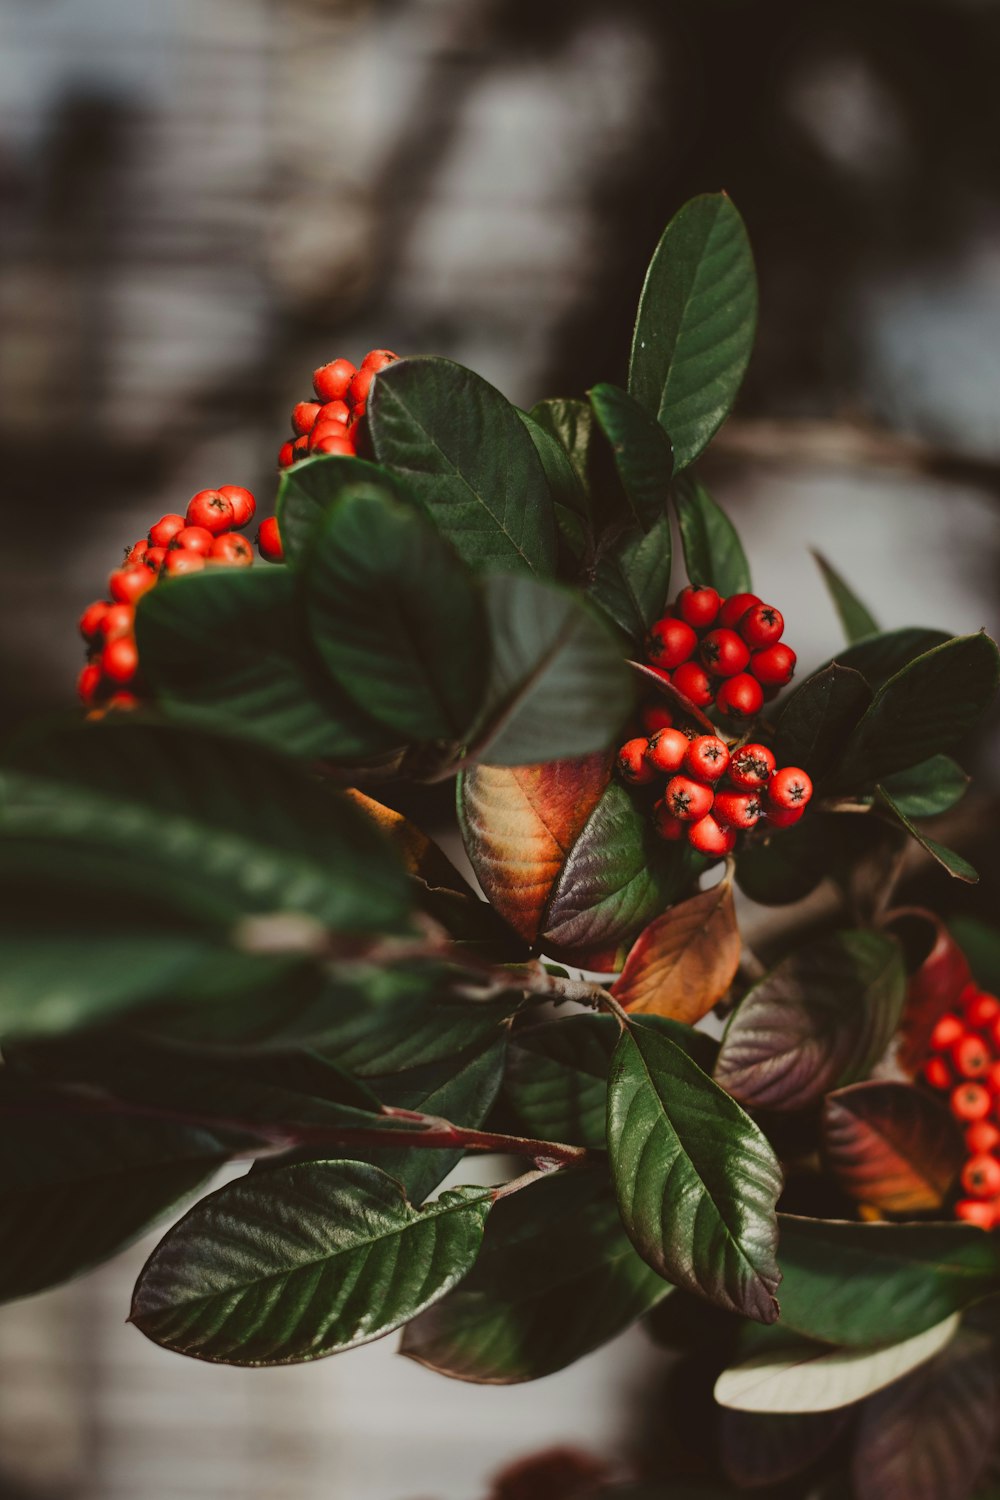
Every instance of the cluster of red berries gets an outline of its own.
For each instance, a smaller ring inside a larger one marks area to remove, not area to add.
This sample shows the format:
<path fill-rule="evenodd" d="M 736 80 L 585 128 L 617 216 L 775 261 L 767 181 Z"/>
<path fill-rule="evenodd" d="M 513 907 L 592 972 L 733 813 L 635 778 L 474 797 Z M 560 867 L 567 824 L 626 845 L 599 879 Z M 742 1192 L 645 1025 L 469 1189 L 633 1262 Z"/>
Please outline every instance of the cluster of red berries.
<path fill-rule="evenodd" d="M 650 785 L 663 775 L 669 778 L 662 796 L 653 807 L 654 826 L 661 837 L 673 841 L 686 836 L 691 845 L 703 854 L 720 857 L 730 853 L 740 832 L 751 829 L 762 819 L 772 827 L 787 827 L 799 821 L 812 795 L 812 783 L 805 771 L 794 767 L 777 768 L 774 753 L 762 743 L 748 743 L 731 747 L 715 734 L 698 734 L 675 727 L 670 709 L 656 703 L 643 710 L 643 723 L 648 735 L 630 739 L 619 750 L 617 765 L 622 778 L 632 786 Z"/>
<path fill-rule="evenodd" d="M 1000 1226 L 1000 1000 L 970 982 L 963 990 L 954 1009 L 941 1017 L 930 1036 L 930 1055 L 923 1068 L 923 1080 L 933 1089 L 947 1095 L 952 1114 L 963 1128 L 968 1156 L 959 1179 L 964 1196 L 953 1207 L 956 1217 L 988 1230 Z"/>
<path fill-rule="evenodd" d="M 240 532 L 253 518 L 257 504 L 252 494 L 241 486 L 227 485 L 197 493 L 190 502 L 185 515 L 169 514 L 162 517 L 145 537 L 126 550 L 123 565 L 110 573 L 108 590 L 110 598 L 89 604 L 78 624 L 87 646 L 88 660 L 78 679 L 79 698 L 89 709 L 127 709 L 137 706 L 136 686 L 139 673 L 139 660 L 134 631 L 135 607 L 140 597 L 166 577 L 178 576 L 213 566 L 251 566 L 254 548 Z M 262 555 L 266 556 L 264 535 L 268 521 L 264 521 L 257 536 Z"/>
<path fill-rule="evenodd" d="M 316 370 L 312 379 L 317 400 L 298 402 L 291 414 L 291 423 L 295 436 L 281 446 L 278 458 L 279 467 L 284 468 L 310 455 L 340 454 L 350 456 L 358 452 L 358 428 L 365 414 L 369 391 L 374 377 L 398 358 L 389 350 L 371 350 L 358 368 L 345 358 L 338 358 Z"/>
<path fill-rule="evenodd" d="M 750 720 L 759 713 L 765 700 L 773 696 L 793 678 L 797 654 L 781 640 L 785 622 L 780 612 L 751 593 L 739 593 L 723 599 L 713 587 L 687 587 L 680 593 L 672 610 L 652 625 L 646 641 L 647 661 L 698 709 L 705 710 L 714 705 L 730 719 Z"/>

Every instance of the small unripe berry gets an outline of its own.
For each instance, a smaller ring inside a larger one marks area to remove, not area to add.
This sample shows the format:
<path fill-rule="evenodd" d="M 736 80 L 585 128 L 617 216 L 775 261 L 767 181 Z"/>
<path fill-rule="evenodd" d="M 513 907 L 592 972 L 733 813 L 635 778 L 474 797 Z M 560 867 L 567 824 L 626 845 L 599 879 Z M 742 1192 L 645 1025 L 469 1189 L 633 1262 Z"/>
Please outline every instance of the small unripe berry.
<path fill-rule="evenodd" d="M 691 846 L 701 853 L 710 856 L 721 857 L 731 852 L 736 840 L 736 830 L 720 825 L 711 813 L 689 826 L 688 838 Z"/>
<path fill-rule="evenodd" d="M 753 653 L 750 659 L 750 671 L 764 687 L 781 687 L 788 683 L 793 676 L 797 659 L 794 651 L 783 642 L 776 644 Z"/>
<path fill-rule="evenodd" d="M 994 1204 L 986 1201 L 974 1199 L 963 1199 L 955 1203 L 954 1210 L 955 1217 L 965 1222 L 985 1230 L 992 1229 L 996 1221 L 996 1208 Z"/>
<path fill-rule="evenodd" d="M 711 705 L 713 701 L 713 689 L 708 675 L 700 665 L 692 661 L 685 661 L 678 666 L 672 676 L 673 686 L 695 707 L 703 709 Z"/>
<path fill-rule="evenodd" d="M 291 421 L 294 432 L 298 435 L 308 434 L 314 424 L 321 409 L 320 402 L 299 402 L 293 409 L 291 415 Z"/>
<path fill-rule="evenodd" d="M 1000 1191 L 1000 1162 L 991 1154 L 981 1154 L 972 1157 L 968 1160 L 961 1174 L 961 1183 L 966 1192 L 971 1196 L 982 1199 L 995 1197 Z"/>
<path fill-rule="evenodd" d="M 735 628 L 743 615 L 752 607 L 758 605 L 761 601 L 757 595 L 750 593 L 737 593 L 722 601 L 718 621 L 719 625 L 726 628 Z"/>
<path fill-rule="evenodd" d="M 96 699 L 102 684 L 102 672 L 100 666 L 94 662 L 90 662 L 83 667 L 77 679 L 77 687 L 78 695 L 82 704 L 87 707 L 92 706 Z"/>
<path fill-rule="evenodd" d="M 715 735 L 701 735 L 692 740 L 688 746 L 684 764 L 688 773 L 698 779 L 709 782 L 717 782 L 725 772 L 729 762 L 729 752 L 725 742 Z"/>
<path fill-rule="evenodd" d="M 150 545 L 166 547 L 185 526 L 186 522 L 184 517 L 173 512 L 164 516 L 150 529 L 149 536 Z"/>
<path fill-rule="evenodd" d="M 776 828 L 786 828 L 794 825 L 804 816 L 805 808 L 801 807 L 784 809 L 774 807 L 770 802 L 765 802 L 765 817 L 768 824 Z"/>
<path fill-rule="evenodd" d="M 102 634 L 104 629 L 105 618 L 109 607 L 107 601 L 95 601 L 86 608 L 79 620 L 79 631 L 85 640 L 92 641 Z"/>
<path fill-rule="evenodd" d="M 127 684 L 133 680 L 138 670 L 138 653 L 134 639 L 129 636 L 123 636 L 107 643 L 101 653 L 100 666 L 103 676 L 110 682 L 121 685 Z"/>
<path fill-rule="evenodd" d="M 728 772 L 730 780 L 735 787 L 747 790 L 756 790 L 766 787 L 775 769 L 775 756 L 769 748 L 759 743 L 748 743 L 735 750 L 731 757 Z"/>
<path fill-rule="evenodd" d="M 653 810 L 653 825 L 655 830 L 661 838 L 671 842 L 678 841 L 686 835 L 689 825 L 671 814 L 665 802 L 661 800 L 656 803 Z"/>
<path fill-rule="evenodd" d="M 967 1078 L 983 1078 L 989 1070 L 992 1056 L 979 1036 L 966 1034 L 953 1044 L 950 1050 L 951 1059 L 956 1072 L 961 1076 Z"/>
<path fill-rule="evenodd" d="M 184 550 L 207 556 L 211 550 L 215 537 L 210 531 L 203 527 L 197 526 L 188 526 L 176 533 L 169 550 Z"/>
<path fill-rule="evenodd" d="M 203 490 L 194 495 L 189 503 L 186 513 L 187 526 L 202 527 L 214 536 L 233 529 L 235 519 L 233 504 L 217 490 Z"/>
<path fill-rule="evenodd" d="M 969 1001 L 966 1008 L 966 1019 L 968 1024 L 975 1028 L 987 1028 L 1000 1014 L 1000 1002 L 992 995 L 982 992 L 977 992 Z"/>
<path fill-rule="evenodd" d="M 720 686 L 716 699 L 717 707 L 730 718 L 748 720 L 756 717 L 763 705 L 763 691 L 754 677 L 747 673 L 739 673 L 724 680 Z"/>
<path fill-rule="evenodd" d="M 236 529 L 243 529 L 252 519 L 256 510 L 256 502 L 252 493 L 244 487 L 232 485 L 219 486 L 219 493 L 225 498 L 229 500 L 233 508 L 233 524 Z"/>
<path fill-rule="evenodd" d="M 208 562 L 229 566 L 251 566 L 253 562 L 253 550 L 247 538 L 237 532 L 231 532 L 214 539 L 208 558 Z"/>
<path fill-rule="evenodd" d="M 673 670 L 690 659 L 697 646 L 697 637 L 692 627 L 685 622 L 671 617 L 664 617 L 654 623 L 647 636 L 646 649 L 649 660 L 662 669 Z"/>
<path fill-rule="evenodd" d="M 356 372 L 355 366 L 347 359 L 339 358 L 313 371 L 313 383 L 316 394 L 322 402 L 344 399 L 350 383 Z"/>
<path fill-rule="evenodd" d="M 989 1092 L 981 1084 L 973 1082 L 965 1082 L 959 1084 L 953 1091 L 951 1097 L 951 1111 L 958 1120 L 968 1122 L 984 1119 L 990 1114 L 991 1098 Z"/>
<path fill-rule="evenodd" d="M 698 822 L 711 811 L 714 798 L 713 792 L 711 788 L 686 776 L 680 775 L 673 777 L 667 786 L 664 799 L 670 814 L 686 822 Z"/>
<path fill-rule="evenodd" d="M 777 771 L 770 780 L 767 791 L 769 803 L 774 807 L 782 810 L 792 808 L 805 807 L 811 798 L 813 790 L 811 779 L 804 771 L 797 767 L 786 767 Z"/>
<path fill-rule="evenodd" d="M 721 791 L 716 794 L 713 814 L 721 823 L 739 830 L 745 830 L 754 827 L 762 815 L 763 809 L 760 794 L 756 792 L 736 791 Z"/>
<path fill-rule="evenodd" d="M 648 743 L 646 739 L 637 737 L 628 741 L 620 748 L 617 758 L 617 769 L 623 780 L 635 786 L 647 784 L 655 779 L 655 772 L 646 759 Z"/>
<path fill-rule="evenodd" d="M 975 1122 L 967 1127 L 964 1133 L 965 1143 L 971 1155 L 976 1155 L 992 1152 L 1000 1141 L 1000 1129 L 988 1120 L 983 1119 Z"/>
<path fill-rule="evenodd" d="M 953 1083 L 953 1075 L 948 1065 L 942 1057 L 938 1056 L 927 1060 L 922 1069 L 922 1075 L 924 1080 L 930 1087 L 940 1091 L 950 1089 Z"/>
<path fill-rule="evenodd" d="M 257 535 L 257 546 L 262 557 L 267 561 L 275 563 L 283 562 L 284 554 L 276 517 L 271 516 L 264 519 L 260 524 Z"/>
<path fill-rule="evenodd" d="M 931 1050 L 938 1052 L 943 1052 L 948 1050 L 965 1035 L 965 1027 L 959 1017 L 951 1013 L 947 1013 L 939 1018 L 931 1032 L 929 1043 Z"/>
<path fill-rule="evenodd" d="M 784 619 L 780 612 L 772 606 L 764 603 L 758 603 L 747 610 L 738 623 L 739 632 L 748 645 L 755 650 L 770 647 L 779 641 L 784 628 Z"/>
<path fill-rule="evenodd" d="M 116 602 L 133 604 L 156 583 L 156 574 L 143 564 L 126 566 L 112 573 L 109 579 L 109 593 Z"/>
<path fill-rule="evenodd" d="M 699 651 L 700 660 L 712 674 L 722 677 L 730 677 L 744 672 L 750 660 L 750 651 L 745 641 L 733 630 L 719 628 L 710 632 L 702 639 Z"/>
<path fill-rule="evenodd" d="M 643 728 L 650 737 L 661 729 L 673 727 L 674 722 L 674 716 L 671 710 L 665 703 L 652 703 L 644 706 L 641 712 L 641 720 Z"/>
<path fill-rule="evenodd" d="M 164 571 L 171 577 L 193 573 L 202 570 L 205 566 L 206 560 L 204 554 L 190 549 L 178 548 L 169 551 L 164 566 Z"/>
<path fill-rule="evenodd" d="M 677 596 L 676 607 L 680 618 L 697 630 L 705 629 L 714 623 L 718 615 L 721 602 L 720 597 L 716 590 L 710 587 L 696 588 L 688 586 Z"/>
<path fill-rule="evenodd" d="M 656 732 L 649 740 L 646 751 L 647 762 L 656 770 L 665 773 L 673 773 L 680 770 L 685 761 L 689 743 L 687 737 L 678 729 L 669 728 Z"/>

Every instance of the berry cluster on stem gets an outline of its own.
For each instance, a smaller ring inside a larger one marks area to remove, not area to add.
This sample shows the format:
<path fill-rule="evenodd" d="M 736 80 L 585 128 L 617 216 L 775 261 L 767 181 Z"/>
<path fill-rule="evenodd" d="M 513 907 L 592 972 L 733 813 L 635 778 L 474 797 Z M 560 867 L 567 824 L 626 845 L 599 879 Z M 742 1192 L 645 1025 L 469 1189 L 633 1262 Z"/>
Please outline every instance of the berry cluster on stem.
<path fill-rule="evenodd" d="M 785 623 L 780 612 L 751 593 L 740 593 L 724 598 L 712 587 L 682 589 L 673 608 L 651 626 L 646 643 L 647 660 L 654 670 L 700 710 L 717 707 L 727 718 L 738 721 L 754 719 L 766 701 L 776 695 L 793 677 L 797 654 L 781 640 Z"/>
<path fill-rule="evenodd" d="M 339 357 L 317 369 L 313 376 L 315 399 L 298 402 L 290 413 L 293 436 L 282 445 L 278 457 L 279 468 L 285 468 L 303 458 L 313 455 L 339 454 L 349 456 L 356 454 L 370 388 L 375 376 L 398 358 L 389 350 L 377 349 L 368 352 L 358 367 L 345 358 Z"/>
<path fill-rule="evenodd" d="M 955 1008 L 938 1019 L 930 1038 L 930 1054 L 921 1070 L 924 1084 L 946 1097 L 953 1115 L 963 1129 L 968 1155 L 960 1177 L 962 1195 L 954 1205 L 955 1217 L 985 1229 L 1000 1227 L 1000 1000 L 971 983 L 962 990 Z"/>

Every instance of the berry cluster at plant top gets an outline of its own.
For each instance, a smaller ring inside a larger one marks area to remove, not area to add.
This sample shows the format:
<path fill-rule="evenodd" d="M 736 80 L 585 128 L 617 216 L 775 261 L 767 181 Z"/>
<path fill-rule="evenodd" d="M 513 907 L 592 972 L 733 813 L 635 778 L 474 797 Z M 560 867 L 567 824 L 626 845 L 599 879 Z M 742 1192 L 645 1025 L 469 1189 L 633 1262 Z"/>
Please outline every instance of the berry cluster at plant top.
<path fill-rule="evenodd" d="M 207 567 L 247 567 L 253 564 L 253 547 L 241 532 L 255 516 L 256 504 L 253 494 L 240 486 L 228 485 L 199 492 L 191 499 L 184 515 L 175 512 L 164 516 L 150 528 L 149 533 L 126 550 L 124 564 L 109 575 L 109 598 L 93 602 L 85 610 L 78 625 L 87 647 L 88 659 L 78 678 L 78 694 L 85 707 L 99 714 L 108 709 L 129 709 L 138 705 L 139 659 L 134 630 L 135 608 L 139 599 L 162 580 L 202 570 Z"/>
<path fill-rule="evenodd" d="M 732 720 L 748 720 L 757 716 L 763 705 L 793 678 L 797 654 L 781 640 L 785 623 L 780 612 L 751 593 L 738 593 L 723 599 L 713 587 L 687 587 L 679 595 L 673 608 L 651 626 L 646 641 L 647 660 L 655 670 L 698 709 L 706 710 L 714 706 Z"/>
<path fill-rule="evenodd" d="M 358 452 L 359 429 L 365 414 L 370 387 L 375 376 L 399 357 L 387 350 L 371 350 L 357 367 L 345 358 L 338 358 L 318 368 L 312 377 L 316 400 L 298 402 L 290 415 L 294 437 L 283 444 L 278 455 L 279 468 L 285 468 L 305 457 L 335 454 L 351 456 Z"/>
<path fill-rule="evenodd" d="M 946 1096 L 953 1115 L 963 1129 L 968 1156 L 960 1178 L 963 1194 L 953 1207 L 956 1217 L 986 1229 L 1000 1227 L 1000 1000 L 970 982 L 961 993 L 955 1008 L 938 1019 L 930 1038 L 930 1055 L 922 1068 L 922 1080 L 932 1089 Z"/>

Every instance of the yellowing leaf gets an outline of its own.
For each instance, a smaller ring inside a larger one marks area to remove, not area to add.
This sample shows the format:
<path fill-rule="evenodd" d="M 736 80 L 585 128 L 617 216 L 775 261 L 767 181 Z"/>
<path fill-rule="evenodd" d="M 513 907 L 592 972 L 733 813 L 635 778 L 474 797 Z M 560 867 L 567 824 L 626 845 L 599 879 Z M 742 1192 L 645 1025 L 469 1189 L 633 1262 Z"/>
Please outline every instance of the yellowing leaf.
<path fill-rule="evenodd" d="M 630 951 L 622 973 L 611 992 L 632 1012 L 652 1013 L 695 1024 L 727 993 L 737 970 L 741 948 L 730 882 L 726 880 L 671 909 L 646 927 Z"/>

